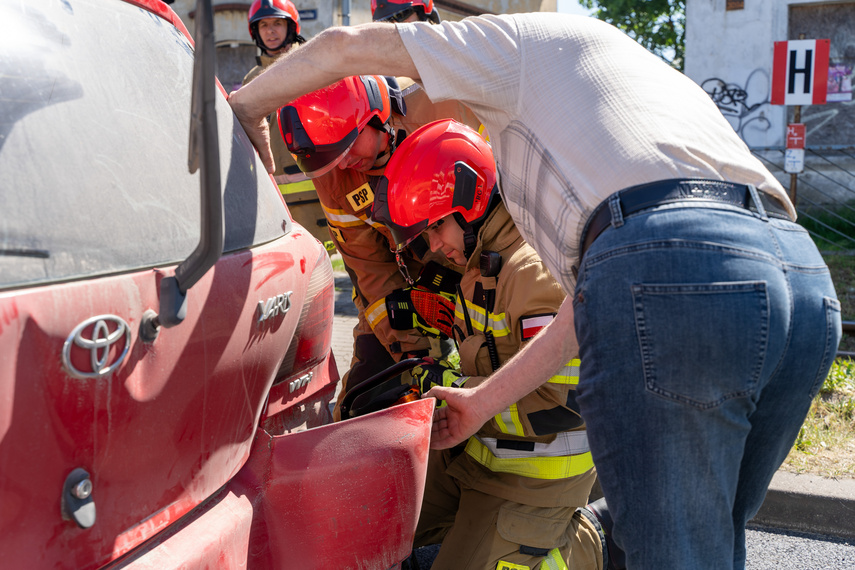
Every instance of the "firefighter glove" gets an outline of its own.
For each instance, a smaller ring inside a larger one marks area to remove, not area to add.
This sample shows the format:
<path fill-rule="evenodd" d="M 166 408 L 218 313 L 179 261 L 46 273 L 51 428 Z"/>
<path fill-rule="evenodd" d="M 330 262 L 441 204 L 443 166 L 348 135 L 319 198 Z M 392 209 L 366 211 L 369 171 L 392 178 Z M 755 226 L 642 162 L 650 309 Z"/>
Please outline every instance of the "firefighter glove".
<path fill-rule="evenodd" d="M 464 376 L 452 368 L 448 361 L 430 362 L 434 359 L 426 359 L 425 364 L 421 364 L 413 368 L 411 372 L 412 377 L 419 383 L 423 394 L 435 386 L 450 387 L 462 387 L 469 378 L 469 376 Z"/>
<path fill-rule="evenodd" d="M 419 287 L 399 289 L 386 296 L 386 305 L 387 313 L 391 327 L 396 330 L 404 330 L 415 329 L 428 336 L 437 337 L 450 337 L 454 320 L 454 301 L 450 300 L 444 295 L 432 292 Z"/>

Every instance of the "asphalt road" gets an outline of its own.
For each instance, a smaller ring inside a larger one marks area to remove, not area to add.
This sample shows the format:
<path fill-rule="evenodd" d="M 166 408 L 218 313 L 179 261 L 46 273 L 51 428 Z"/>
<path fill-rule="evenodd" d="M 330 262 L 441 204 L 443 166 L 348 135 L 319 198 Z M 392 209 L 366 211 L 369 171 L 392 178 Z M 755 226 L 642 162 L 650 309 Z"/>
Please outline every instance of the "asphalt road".
<path fill-rule="evenodd" d="M 831 538 L 769 529 L 749 528 L 746 538 L 747 553 L 746 570 L 834 570 L 855 569 L 855 541 L 847 541 Z"/>

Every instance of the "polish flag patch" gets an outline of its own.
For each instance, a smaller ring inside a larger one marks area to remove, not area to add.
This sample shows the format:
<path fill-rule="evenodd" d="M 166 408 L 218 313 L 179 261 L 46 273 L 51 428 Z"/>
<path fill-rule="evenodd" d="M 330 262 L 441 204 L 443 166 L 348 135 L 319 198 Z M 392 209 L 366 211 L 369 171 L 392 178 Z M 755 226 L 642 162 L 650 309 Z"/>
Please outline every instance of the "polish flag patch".
<path fill-rule="evenodd" d="M 554 313 L 552 314 L 528 316 L 520 318 L 520 327 L 523 341 L 533 338 L 537 333 L 554 319 L 555 315 Z"/>

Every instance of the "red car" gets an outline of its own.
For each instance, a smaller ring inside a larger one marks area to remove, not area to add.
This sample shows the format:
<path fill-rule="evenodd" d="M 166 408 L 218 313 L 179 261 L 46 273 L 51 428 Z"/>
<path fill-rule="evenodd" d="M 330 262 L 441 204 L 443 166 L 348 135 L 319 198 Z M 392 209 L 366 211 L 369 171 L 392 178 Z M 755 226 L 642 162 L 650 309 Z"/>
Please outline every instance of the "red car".
<path fill-rule="evenodd" d="M 197 6 L 197 48 L 176 14 L 158 0 L 58 0 L 51 2 L 0 1 L 0 415 L 0 568 L 39 568 L 396 568 L 409 555 L 423 489 L 433 403 L 418 400 L 331 426 L 329 407 L 339 377 L 330 347 L 333 312 L 333 282 L 330 261 L 321 244 L 294 221 L 214 80 L 212 28 L 208 1 Z"/>

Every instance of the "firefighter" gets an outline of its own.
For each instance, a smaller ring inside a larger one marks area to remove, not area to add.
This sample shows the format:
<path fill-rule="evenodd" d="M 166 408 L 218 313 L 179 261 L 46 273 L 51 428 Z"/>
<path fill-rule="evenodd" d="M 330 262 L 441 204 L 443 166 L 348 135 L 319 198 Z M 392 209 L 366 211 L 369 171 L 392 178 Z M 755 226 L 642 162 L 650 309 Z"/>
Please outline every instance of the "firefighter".
<path fill-rule="evenodd" d="M 347 389 L 405 358 L 447 354 L 454 345 L 440 340 L 447 332 L 438 321 L 444 311 L 448 330 L 453 309 L 453 280 L 460 278 L 440 255 L 431 254 L 423 241 L 414 242 L 407 250 L 393 252 L 391 236 L 387 228 L 370 217 L 375 182 L 382 173 L 397 143 L 419 127 L 440 118 L 455 117 L 470 124 L 481 125 L 468 109 L 453 100 L 433 106 L 420 88 L 405 94 L 399 90 L 395 79 L 376 76 L 361 76 L 348 78 L 297 99 L 278 111 L 280 131 L 300 169 L 312 178 L 327 220 L 331 238 L 342 259 L 353 284 L 353 299 L 358 311 L 358 321 L 354 328 L 354 348 L 349 370 L 344 376 L 334 417 L 340 419 L 338 405 Z M 429 290 L 414 287 L 419 275 L 429 285 L 439 280 L 449 284 Z M 403 303 L 409 310 L 397 310 L 390 321 L 388 306 L 400 308 Z"/>
<path fill-rule="evenodd" d="M 306 41 L 300 34 L 300 19 L 296 6 L 289 0 L 254 0 L 248 12 L 248 23 L 250 35 L 260 50 L 260 54 L 257 58 L 257 65 L 250 70 L 243 79 L 243 84 L 247 85 L 282 55 L 288 52 L 295 44 L 300 45 Z M 275 178 L 285 175 L 285 167 L 295 164 L 279 136 L 272 136 L 271 141 L 276 169 L 274 173 Z M 272 123 L 274 115 L 270 115 L 267 120 Z"/>
<path fill-rule="evenodd" d="M 371 0 L 371 5 L 372 17 L 374 21 L 383 21 L 399 23 L 404 23 L 418 21 L 425 21 L 436 24 L 440 23 L 441 19 L 434 5 L 433 0 L 406 0 L 402 1 L 386 0 Z"/>
<path fill-rule="evenodd" d="M 260 50 L 256 65 L 246 75 L 243 80 L 244 85 L 248 84 L 279 58 L 306 41 L 302 35 L 299 13 L 295 5 L 289 0 L 254 0 L 248 12 L 248 23 L 250 35 Z M 294 220 L 304 226 L 320 241 L 328 240 L 325 220 L 312 183 L 299 170 L 277 131 L 274 127 L 270 141 L 275 164 L 274 179 L 288 204 L 289 210 Z M 275 127 L 275 113 L 268 116 L 268 122 Z"/>
<path fill-rule="evenodd" d="M 262 53 L 257 59 L 257 66 L 253 68 L 244 80 L 245 83 L 256 76 L 279 56 L 287 52 L 296 44 L 303 44 L 306 40 L 300 34 L 301 29 L 299 14 L 295 5 L 289 0 L 254 0 L 248 12 L 248 23 L 250 35 Z"/>
<path fill-rule="evenodd" d="M 456 448 L 431 452 L 425 494 L 414 545 L 442 544 L 433 568 L 501 569 L 550 568 L 598 569 L 605 567 L 602 529 L 591 512 L 583 510 L 596 477 L 583 422 L 574 399 L 580 360 L 573 358 L 557 375 L 492 419 L 464 444 Z M 441 362 L 416 367 L 413 372 L 424 392 L 436 385 L 464 388 L 476 386 L 509 359 L 554 317 L 566 295 L 534 250 L 522 238 L 500 197 L 491 147 L 472 129 L 448 119 L 419 128 L 398 147 L 377 187 L 373 216 L 388 226 L 398 249 L 425 235 L 432 250 L 465 267 L 457 299 L 452 334 L 459 346 L 460 372 Z"/>

